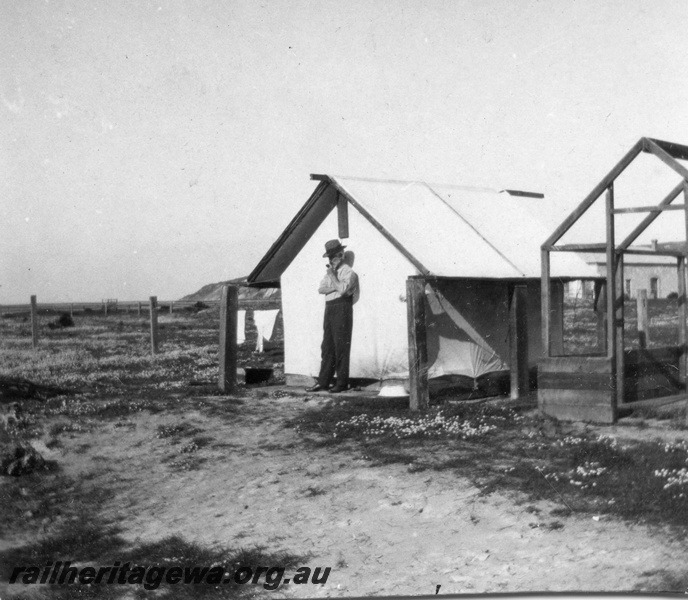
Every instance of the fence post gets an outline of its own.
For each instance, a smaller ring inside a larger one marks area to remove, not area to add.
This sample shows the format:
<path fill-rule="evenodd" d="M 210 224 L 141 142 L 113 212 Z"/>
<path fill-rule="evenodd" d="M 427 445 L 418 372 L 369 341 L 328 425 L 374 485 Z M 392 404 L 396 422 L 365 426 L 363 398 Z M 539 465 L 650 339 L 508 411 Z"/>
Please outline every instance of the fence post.
<path fill-rule="evenodd" d="M 31 295 L 31 317 L 32 339 L 32 346 L 35 350 L 38 344 L 38 318 L 37 299 L 36 295 Z"/>
<path fill-rule="evenodd" d="M 150 296 L 150 316 L 151 338 L 151 350 L 152 354 L 156 354 L 158 351 L 158 331 L 157 308 L 157 296 Z"/>
<path fill-rule="evenodd" d="M 170 315 L 173 314 L 173 310 L 174 302 L 172 301 L 170 301 L 169 309 L 169 313 Z"/>
<path fill-rule="evenodd" d="M 137 309 L 137 314 L 140 318 L 141 315 L 142 309 L 142 303 L 140 302 L 138 302 Z"/>
<path fill-rule="evenodd" d="M 639 289 L 637 296 L 637 326 L 639 342 L 639 347 L 643 349 L 647 348 L 650 340 L 649 338 L 648 315 L 648 306 L 647 289 Z"/>
<path fill-rule="evenodd" d="M 231 394 L 235 392 L 237 385 L 237 323 L 238 301 L 238 287 L 225 285 L 222 289 L 222 297 L 220 307 L 219 356 L 219 388 L 223 393 Z"/>

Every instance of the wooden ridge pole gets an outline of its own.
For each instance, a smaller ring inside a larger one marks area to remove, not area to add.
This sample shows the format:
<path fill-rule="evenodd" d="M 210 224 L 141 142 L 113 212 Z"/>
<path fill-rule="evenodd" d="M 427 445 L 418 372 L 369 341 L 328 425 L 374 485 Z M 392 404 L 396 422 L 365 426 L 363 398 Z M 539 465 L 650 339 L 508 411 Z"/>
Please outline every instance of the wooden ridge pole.
<path fill-rule="evenodd" d="M 220 308 L 219 355 L 219 378 L 218 387 L 223 393 L 230 394 L 235 393 L 237 386 L 237 334 L 238 292 L 238 287 L 225 285 L 222 289 Z"/>

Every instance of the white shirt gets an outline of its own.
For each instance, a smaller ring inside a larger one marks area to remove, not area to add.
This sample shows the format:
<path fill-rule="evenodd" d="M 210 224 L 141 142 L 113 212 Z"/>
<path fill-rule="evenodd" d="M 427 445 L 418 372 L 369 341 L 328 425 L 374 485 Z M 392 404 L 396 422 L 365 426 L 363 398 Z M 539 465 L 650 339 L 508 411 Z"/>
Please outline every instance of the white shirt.
<path fill-rule="evenodd" d="M 330 301 L 338 298 L 352 296 L 354 304 L 358 301 L 360 293 L 359 287 L 358 276 L 348 264 L 342 262 L 338 267 L 336 271 L 336 277 L 327 273 L 321 282 L 317 292 L 326 296 L 326 301 Z"/>

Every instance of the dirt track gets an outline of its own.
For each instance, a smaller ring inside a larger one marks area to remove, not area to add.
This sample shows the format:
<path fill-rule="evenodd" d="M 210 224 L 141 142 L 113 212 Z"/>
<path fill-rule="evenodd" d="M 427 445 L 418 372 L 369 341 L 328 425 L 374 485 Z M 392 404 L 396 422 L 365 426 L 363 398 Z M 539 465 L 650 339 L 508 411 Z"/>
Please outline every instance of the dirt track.
<path fill-rule="evenodd" d="M 212 416 L 199 410 L 138 414 L 127 419 L 127 428 L 108 422 L 97 430 L 65 438 L 63 448 L 50 452 L 71 476 L 98 471 L 92 483 L 113 490 L 103 514 L 125 525 L 125 537 L 132 542 L 153 541 L 174 533 L 201 543 L 234 547 L 259 545 L 310 557 L 302 564 L 333 568 L 326 585 L 284 586 L 272 594 L 299 597 L 408 594 L 434 594 L 439 584 L 441 593 L 462 593 L 542 591 L 620 591 L 652 589 L 662 574 L 685 571 L 685 547 L 648 528 L 607 519 L 593 520 L 590 516 L 554 517 L 551 511 L 562 506 L 553 502 L 525 503 L 498 493 L 486 496 L 451 472 L 411 472 L 403 465 L 374 466 L 357 452 L 308 448 L 297 431 L 283 427 L 286 420 L 327 400 L 294 398 L 246 398 L 242 405 Z M 155 436 L 160 425 L 183 423 L 195 426 L 213 440 L 191 458 L 206 458 L 199 468 L 186 471 L 170 467 L 169 456 L 180 456 L 169 441 Z"/>

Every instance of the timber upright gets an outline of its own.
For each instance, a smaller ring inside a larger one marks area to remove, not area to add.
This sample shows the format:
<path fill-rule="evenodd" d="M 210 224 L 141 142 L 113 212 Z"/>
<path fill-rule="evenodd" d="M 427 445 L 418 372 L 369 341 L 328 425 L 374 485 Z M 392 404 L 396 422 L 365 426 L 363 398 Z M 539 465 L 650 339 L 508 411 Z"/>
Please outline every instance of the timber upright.
<path fill-rule="evenodd" d="M 688 146 L 642 137 L 543 244 L 541 249 L 543 357 L 538 366 L 538 402 L 541 413 L 560 419 L 612 423 L 617 421 L 620 409 L 643 397 L 675 394 L 686 389 L 686 266 L 686 253 L 688 249 L 688 170 L 678 160 L 688 160 Z M 624 254 L 642 254 L 672 256 L 676 258 L 679 290 L 678 314 L 678 345 L 674 347 L 650 349 L 646 348 L 629 349 L 624 346 Z M 601 331 L 606 339 L 600 340 L 603 353 L 581 356 L 568 355 L 554 340 L 557 327 L 552 315 L 561 314 L 564 299 L 554 298 L 554 282 L 550 276 L 550 256 L 552 252 L 584 252 L 606 254 L 606 278 L 596 286 L 596 294 L 606 314 Z M 656 204 L 647 206 L 620 207 L 615 196 L 614 182 L 641 153 L 653 155 L 681 177 L 681 181 Z M 650 249 L 632 247 L 633 242 L 661 215 L 668 211 L 682 211 L 685 224 L 685 239 L 680 250 L 673 244 L 664 246 L 660 244 Z M 603 195 L 605 199 L 605 222 L 606 238 L 604 242 L 580 244 L 557 244 L 560 240 Z M 646 213 L 633 230 L 620 241 L 616 239 L 616 218 L 618 214 Z M 671 204 L 680 195 L 684 196 L 684 204 Z M 666 374 L 679 372 L 679 378 Z"/>

